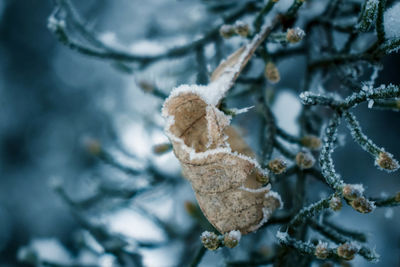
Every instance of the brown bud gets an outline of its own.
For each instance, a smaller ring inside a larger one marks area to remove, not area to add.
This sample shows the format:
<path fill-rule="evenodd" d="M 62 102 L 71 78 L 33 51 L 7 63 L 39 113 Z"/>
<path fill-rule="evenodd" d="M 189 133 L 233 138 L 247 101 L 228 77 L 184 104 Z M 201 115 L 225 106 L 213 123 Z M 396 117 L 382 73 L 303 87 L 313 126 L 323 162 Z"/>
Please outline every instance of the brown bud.
<path fill-rule="evenodd" d="M 231 25 L 227 25 L 225 24 L 221 26 L 219 30 L 220 35 L 224 38 L 230 38 L 236 34 L 235 29 L 236 28 Z"/>
<path fill-rule="evenodd" d="M 204 231 L 201 236 L 201 242 L 203 243 L 204 247 L 210 250 L 215 250 L 219 248 L 220 242 L 219 238 L 216 234 L 212 232 Z"/>
<path fill-rule="evenodd" d="M 279 174 L 283 173 L 286 170 L 287 166 L 287 162 L 280 158 L 276 158 L 272 160 L 268 163 L 268 168 L 275 174 Z"/>
<path fill-rule="evenodd" d="M 296 164 L 302 169 L 307 169 L 312 168 L 315 162 L 315 159 L 311 153 L 307 152 L 299 152 L 296 156 Z"/>
<path fill-rule="evenodd" d="M 256 180 L 261 183 L 264 184 L 268 183 L 269 181 L 269 177 L 267 175 L 257 171 L 255 174 Z"/>
<path fill-rule="evenodd" d="M 262 245 L 258 251 L 259 254 L 266 258 L 271 256 L 274 255 L 275 252 L 273 247 L 265 245 L 263 245 L 263 247 Z"/>
<path fill-rule="evenodd" d="M 334 211 L 338 211 L 341 210 L 342 206 L 341 198 L 337 197 L 332 197 L 329 202 L 329 204 L 330 208 Z"/>
<path fill-rule="evenodd" d="M 351 202 L 351 206 L 356 210 L 361 213 L 368 213 L 372 212 L 375 208 L 374 202 L 368 200 L 364 197 L 361 197 L 357 198 Z"/>
<path fill-rule="evenodd" d="M 269 82 L 274 84 L 279 82 L 280 80 L 280 74 L 278 69 L 274 63 L 270 61 L 266 64 L 264 74 L 266 78 L 267 78 Z"/>
<path fill-rule="evenodd" d="M 286 38 L 288 42 L 293 43 L 297 43 L 301 41 L 304 38 L 305 34 L 303 30 L 297 27 L 298 28 L 292 29 L 288 29 L 286 34 Z"/>
<path fill-rule="evenodd" d="M 395 196 L 395 200 L 396 202 L 400 202 L 400 192 L 397 192 Z"/>
<path fill-rule="evenodd" d="M 184 204 L 185 209 L 188 214 L 192 216 L 196 216 L 195 215 L 197 211 L 197 207 L 196 204 L 190 201 L 185 201 Z"/>
<path fill-rule="evenodd" d="M 347 184 L 343 187 L 342 191 L 343 197 L 348 200 L 353 200 L 362 196 L 364 191 L 364 189 L 362 185 L 360 184 Z"/>
<path fill-rule="evenodd" d="M 169 143 L 164 143 L 162 144 L 158 144 L 153 146 L 153 152 L 156 154 L 164 154 L 166 152 L 170 151 L 172 149 L 172 145 Z"/>
<path fill-rule="evenodd" d="M 352 265 L 348 262 L 344 261 L 341 261 L 340 264 L 341 267 L 352 267 Z"/>
<path fill-rule="evenodd" d="M 380 152 L 378 157 L 376 159 L 376 164 L 383 169 L 389 171 L 394 171 L 398 169 L 399 168 L 399 164 L 397 160 L 395 160 L 391 154 L 386 152 Z"/>
<path fill-rule="evenodd" d="M 229 248 L 233 248 L 237 246 L 241 238 L 241 234 L 240 231 L 236 230 L 234 230 L 227 233 L 225 233 L 224 238 L 224 245 Z"/>
<path fill-rule="evenodd" d="M 153 91 L 154 91 L 154 85 L 144 80 L 142 80 L 138 82 L 139 87 L 145 92 L 149 93 Z"/>
<path fill-rule="evenodd" d="M 397 99 L 396 104 L 397 109 L 400 109 L 400 100 L 398 100 Z"/>
<path fill-rule="evenodd" d="M 359 249 L 357 246 L 351 243 L 345 243 L 337 247 L 337 253 L 340 257 L 345 259 L 346 260 L 352 260 L 355 256 Z"/>
<path fill-rule="evenodd" d="M 364 188 L 362 184 L 347 184 L 342 188 L 343 197 L 348 200 L 353 200 L 362 196 L 364 192 Z"/>
<path fill-rule="evenodd" d="M 239 35 L 243 37 L 247 37 L 249 35 L 250 31 L 249 25 L 241 21 L 236 21 L 235 26 L 235 32 Z"/>
<path fill-rule="evenodd" d="M 98 140 L 90 138 L 88 138 L 84 141 L 84 145 L 88 153 L 92 154 L 90 155 L 96 156 L 100 155 L 102 150 L 100 142 Z"/>
<path fill-rule="evenodd" d="M 301 144 L 304 146 L 313 150 L 319 150 L 322 144 L 320 138 L 314 135 L 305 135 L 301 140 Z"/>
<path fill-rule="evenodd" d="M 328 247 L 328 243 L 319 241 L 319 242 L 315 249 L 314 254 L 318 259 L 326 259 L 329 255 Z"/>

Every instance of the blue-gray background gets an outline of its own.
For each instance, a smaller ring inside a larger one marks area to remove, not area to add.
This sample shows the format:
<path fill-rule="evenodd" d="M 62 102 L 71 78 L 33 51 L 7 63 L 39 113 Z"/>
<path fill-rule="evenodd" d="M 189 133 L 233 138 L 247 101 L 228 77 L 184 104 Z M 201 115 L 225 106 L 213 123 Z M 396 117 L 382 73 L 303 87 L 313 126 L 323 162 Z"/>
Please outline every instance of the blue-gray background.
<path fill-rule="evenodd" d="M 98 165 L 82 148 L 82 137 L 93 136 L 105 143 L 113 136 L 113 131 L 135 140 L 128 149 L 145 156 L 151 154 L 150 146 L 166 139 L 160 133 L 149 139 L 146 132 L 146 123 L 139 119 L 159 111 L 161 102 L 138 92 L 131 75 L 122 73 L 107 63 L 78 54 L 59 44 L 47 28 L 47 18 L 52 10 L 52 2 L 40 0 L 0 0 L 0 266 L 17 266 L 16 257 L 18 249 L 36 238 L 57 238 L 66 248 L 71 247 L 74 232 L 79 228 L 66 206 L 53 191 L 49 185 L 51 177 L 57 176 L 84 187 L 85 180 Z M 115 33 L 126 44 L 138 39 L 144 40 L 152 34 L 151 27 L 158 29 L 158 23 L 166 21 L 172 32 L 177 32 L 181 26 L 185 32 L 196 31 L 200 33 L 208 27 L 207 19 L 199 1 L 112 1 L 98 0 L 79 3 L 78 8 L 85 18 L 92 21 L 98 31 Z M 400 217 L 398 208 L 390 209 L 384 208 L 367 215 L 358 214 L 346 207 L 336 219 L 343 225 L 370 233 L 370 243 L 382 257 L 381 262 L 373 266 L 400 266 L 400 232 L 398 228 Z M 346 181 L 353 183 L 366 183 L 368 195 L 379 196 L 383 191 L 392 194 L 400 189 L 398 173 L 388 174 L 378 170 L 373 165 L 373 159 L 352 142 L 343 126 L 340 131 L 346 135 L 347 146 L 338 148 L 334 156 L 337 168 Z M 363 104 L 356 111 L 365 132 L 378 143 L 400 159 L 400 115 L 395 112 L 369 109 Z M 146 78 L 156 82 L 166 90 L 182 82 L 189 82 L 184 69 L 163 71 L 164 79 L 155 68 L 141 75 Z M 400 54 L 393 54 L 384 58 L 384 68 L 377 82 L 400 84 Z M 282 81 L 279 86 L 283 88 L 293 88 L 297 86 L 296 74 L 290 62 L 282 63 Z M 320 192 L 318 188 L 313 192 L 309 191 L 310 199 L 318 199 Z M 245 114 L 244 127 L 250 126 L 251 116 Z M 356 266 L 368 266 L 364 260 L 358 259 Z M 180 62 L 170 62 L 172 68 Z M 315 188 L 310 179 L 310 188 Z M 138 120 L 141 127 L 135 125 Z M 273 233 L 269 237 L 273 242 Z"/>

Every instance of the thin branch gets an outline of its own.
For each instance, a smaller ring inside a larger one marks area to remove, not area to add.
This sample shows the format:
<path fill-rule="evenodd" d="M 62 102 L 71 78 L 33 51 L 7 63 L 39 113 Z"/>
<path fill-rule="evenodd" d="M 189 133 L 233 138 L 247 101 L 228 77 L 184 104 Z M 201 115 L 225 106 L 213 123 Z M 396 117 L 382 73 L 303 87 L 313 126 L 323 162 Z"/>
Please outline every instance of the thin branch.
<path fill-rule="evenodd" d="M 325 131 L 324 143 L 321 151 L 319 161 L 322 173 L 328 185 L 332 187 L 335 191 L 340 191 L 340 190 L 344 183 L 336 172 L 334 166 L 333 160 L 331 155 L 334 149 L 334 145 L 336 140 L 337 129 L 339 125 L 340 121 L 340 116 L 334 113 L 334 117 L 330 121 Z"/>
<path fill-rule="evenodd" d="M 190 267 L 197 267 L 200 263 L 207 250 L 203 245 L 201 245 L 191 264 L 190 263 Z"/>

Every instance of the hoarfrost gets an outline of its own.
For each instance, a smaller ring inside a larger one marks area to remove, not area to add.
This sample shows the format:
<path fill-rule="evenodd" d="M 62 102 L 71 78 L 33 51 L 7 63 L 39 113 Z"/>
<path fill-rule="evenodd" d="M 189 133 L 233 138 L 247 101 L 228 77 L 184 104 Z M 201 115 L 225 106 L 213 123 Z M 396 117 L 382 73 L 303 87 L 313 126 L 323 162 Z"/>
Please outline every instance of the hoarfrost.
<path fill-rule="evenodd" d="M 372 109 L 370 108 L 372 108 L 374 104 L 374 100 L 372 99 L 371 98 L 368 102 L 368 108 Z"/>
<path fill-rule="evenodd" d="M 286 242 L 288 237 L 288 233 L 286 232 L 284 232 L 278 231 L 276 235 L 276 236 L 278 239 L 279 240 L 285 242 Z"/>

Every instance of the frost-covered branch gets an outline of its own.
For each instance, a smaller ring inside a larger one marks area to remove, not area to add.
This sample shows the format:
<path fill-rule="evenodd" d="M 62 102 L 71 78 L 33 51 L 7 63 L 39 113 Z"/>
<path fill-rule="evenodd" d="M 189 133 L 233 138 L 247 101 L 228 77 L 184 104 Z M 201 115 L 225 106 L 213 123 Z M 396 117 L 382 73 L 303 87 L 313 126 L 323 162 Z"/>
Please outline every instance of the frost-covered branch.
<path fill-rule="evenodd" d="M 378 87 L 374 88 L 370 88 L 366 86 L 361 90 L 347 97 L 343 100 L 337 99 L 338 97 L 334 96 L 330 96 L 309 92 L 309 91 L 301 93 L 300 97 L 302 101 L 305 105 L 317 105 L 328 106 L 335 109 L 342 109 L 346 110 L 356 106 L 361 103 L 372 100 L 382 100 L 387 99 L 396 98 L 400 97 L 400 91 L 399 86 L 391 84 L 387 85 L 382 85 Z"/>
<path fill-rule="evenodd" d="M 336 139 L 337 135 L 337 129 L 339 125 L 340 121 L 340 117 L 335 113 L 325 130 L 325 135 L 323 139 L 324 143 L 320 155 L 319 162 L 321 169 L 321 171 L 328 185 L 330 185 L 333 189 L 337 190 L 341 189 L 344 183 L 341 179 L 339 174 L 336 173 L 331 153 L 333 152 Z"/>
<path fill-rule="evenodd" d="M 375 144 L 362 132 L 359 124 L 356 118 L 352 113 L 348 112 L 344 112 L 344 116 L 347 122 L 353 138 L 363 149 L 371 154 L 375 158 L 375 162 L 378 167 L 383 170 L 389 171 L 396 171 L 399 167 L 397 160 L 395 160 L 391 154 L 387 152 L 382 148 L 380 148 Z"/>

